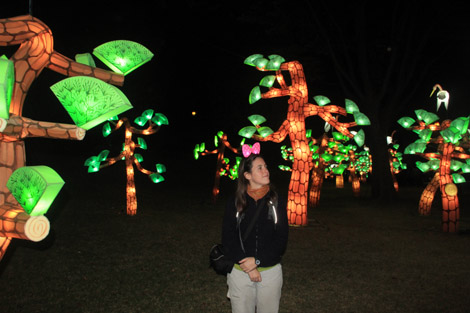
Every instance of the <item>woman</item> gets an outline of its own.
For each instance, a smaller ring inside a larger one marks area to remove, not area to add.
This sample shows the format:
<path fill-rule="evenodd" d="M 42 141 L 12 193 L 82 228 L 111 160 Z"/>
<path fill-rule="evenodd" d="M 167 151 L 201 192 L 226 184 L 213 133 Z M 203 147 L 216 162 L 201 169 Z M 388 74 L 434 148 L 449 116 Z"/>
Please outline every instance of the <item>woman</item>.
<path fill-rule="evenodd" d="M 228 293 L 233 313 L 246 313 L 255 312 L 255 307 L 257 313 L 269 313 L 278 312 L 283 280 L 282 273 L 281 258 L 286 248 L 288 236 L 288 225 L 285 201 L 279 201 L 276 193 L 271 186 L 267 166 L 263 158 L 259 153 L 259 143 L 255 143 L 251 149 L 247 144 L 243 146 L 244 158 L 239 165 L 237 190 L 234 198 L 227 203 L 223 222 L 222 241 L 227 255 L 235 264 L 231 272 L 227 275 Z"/>

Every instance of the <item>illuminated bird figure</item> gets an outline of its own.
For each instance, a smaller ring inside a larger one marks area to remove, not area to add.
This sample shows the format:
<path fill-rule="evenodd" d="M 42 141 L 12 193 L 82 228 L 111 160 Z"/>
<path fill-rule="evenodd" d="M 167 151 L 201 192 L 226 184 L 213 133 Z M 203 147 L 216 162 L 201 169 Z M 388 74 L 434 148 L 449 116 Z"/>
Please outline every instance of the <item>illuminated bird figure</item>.
<path fill-rule="evenodd" d="M 437 97 L 437 103 L 436 112 L 438 111 L 442 103 L 443 103 L 447 111 L 448 109 L 449 97 L 449 93 L 445 90 L 443 90 L 441 86 L 439 84 L 435 84 L 430 95 L 430 97 L 432 96 L 436 89 L 440 89 L 439 90 L 436 95 Z"/>

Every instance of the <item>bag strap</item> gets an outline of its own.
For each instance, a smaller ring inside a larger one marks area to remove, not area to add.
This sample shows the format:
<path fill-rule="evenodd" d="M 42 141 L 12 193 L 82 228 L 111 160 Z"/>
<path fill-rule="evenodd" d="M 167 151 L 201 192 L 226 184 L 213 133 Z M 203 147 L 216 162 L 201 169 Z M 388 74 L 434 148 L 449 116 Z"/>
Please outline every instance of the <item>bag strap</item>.
<path fill-rule="evenodd" d="M 253 228 L 259 216 L 260 212 L 262 208 L 265 204 L 265 199 L 263 198 L 258 204 L 257 209 L 253 218 L 247 228 L 243 237 L 242 239 L 241 232 L 240 224 L 241 220 L 240 218 L 238 224 L 239 236 L 241 247 L 244 253 L 246 253 L 245 251 L 243 242 L 247 239 Z"/>

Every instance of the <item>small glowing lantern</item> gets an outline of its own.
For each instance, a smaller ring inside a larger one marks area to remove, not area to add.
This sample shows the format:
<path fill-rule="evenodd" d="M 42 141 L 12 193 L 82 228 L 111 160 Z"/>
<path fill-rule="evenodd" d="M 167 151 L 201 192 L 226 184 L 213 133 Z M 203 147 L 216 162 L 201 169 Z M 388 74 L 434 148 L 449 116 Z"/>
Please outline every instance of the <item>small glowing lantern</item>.
<path fill-rule="evenodd" d="M 105 64 L 114 71 L 121 74 L 126 75 L 149 61 L 153 58 L 154 54 L 144 46 L 135 42 L 124 40 L 117 40 L 115 41 L 108 42 L 99 46 L 94 49 L 93 54 Z"/>
<path fill-rule="evenodd" d="M 47 211 L 63 186 L 64 182 L 60 176 L 52 169 L 46 166 L 28 166 L 16 169 L 8 180 L 7 187 L 18 202 L 29 215 L 33 216 L 44 215 Z"/>
<path fill-rule="evenodd" d="M 319 95 L 313 97 L 316 103 L 320 106 L 324 106 L 330 103 L 331 102 L 329 98 L 325 96 Z"/>
<path fill-rule="evenodd" d="M 67 111 L 76 125 L 84 129 L 88 130 L 116 115 L 118 115 L 132 108 L 131 104 L 123 92 L 114 86 L 92 77 L 78 76 L 67 78 L 51 86 L 50 88 Z"/>
<path fill-rule="evenodd" d="M 0 59 L 0 118 L 9 119 L 9 111 L 11 99 L 12 96 L 15 77 L 14 70 L 14 65 L 12 61 L 8 60 L 8 58 L 3 55 Z"/>

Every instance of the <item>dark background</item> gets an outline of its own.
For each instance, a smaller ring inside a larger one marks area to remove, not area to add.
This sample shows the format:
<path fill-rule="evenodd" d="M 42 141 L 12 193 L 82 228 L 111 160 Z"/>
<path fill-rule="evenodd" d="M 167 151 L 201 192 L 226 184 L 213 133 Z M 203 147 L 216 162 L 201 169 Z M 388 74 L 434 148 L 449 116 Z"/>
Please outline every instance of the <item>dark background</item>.
<path fill-rule="evenodd" d="M 241 139 L 237 134 L 238 130 L 250 124 L 246 117 L 252 114 L 261 114 L 268 118 L 267 125 L 276 130 L 284 119 L 287 99 L 283 98 L 260 101 L 253 105 L 248 104 L 248 94 L 264 75 L 253 68 L 243 64 L 245 58 L 254 53 L 282 55 L 286 60 L 298 60 L 303 64 L 311 97 L 320 93 L 329 97 L 340 106 L 348 95 L 339 85 L 329 54 L 311 12 L 321 16 L 332 15 L 339 24 L 325 22 L 326 29 L 342 28 L 347 31 L 356 17 L 353 10 L 358 4 L 345 1 L 328 2 L 328 11 L 319 11 L 321 1 L 256 1 L 248 3 L 217 1 L 134 1 L 125 3 L 114 1 L 32 1 L 20 0 L 2 5 L 0 17 L 10 17 L 29 13 L 46 23 L 53 32 L 56 51 L 73 59 L 76 53 L 92 52 L 95 47 L 108 41 L 122 39 L 136 41 L 151 50 L 155 56 L 151 61 L 128 75 L 122 89 L 135 108 L 121 115 L 133 119 L 149 108 L 166 115 L 171 123 L 155 135 L 145 138 L 150 148 L 143 157 L 152 162 L 163 163 L 170 167 L 192 170 L 181 166 L 195 167 L 191 152 L 194 145 L 204 141 L 209 148 L 213 147 L 213 136 L 220 130 L 226 131 L 233 146 L 237 146 Z M 409 31 L 437 29 L 436 35 L 430 34 L 429 47 L 420 58 L 428 64 L 429 76 L 416 89 L 414 104 L 401 109 L 397 104 L 397 115 L 412 115 L 414 109 L 426 107 L 432 112 L 435 107 L 435 98 L 428 98 L 432 87 L 437 82 L 451 93 L 450 111 L 446 113 L 441 107 L 440 114 L 456 117 L 460 114 L 468 114 L 467 97 L 470 44 L 464 1 L 450 1 L 445 4 L 433 1 L 414 6 Z M 41 153 L 49 157 L 60 155 L 64 161 L 75 157 L 80 162 L 104 149 L 119 146 L 123 139 L 116 133 L 115 138 L 102 138 L 100 125 L 88 132 L 83 142 L 70 142 L 36 138 L 27 139 L 27 159 L 33 163 L 40 162 L 34 158 Z M 32 119 L 68 123 L 72 120 L 50 90 L 49 86 L 66 77 L 45 69 L 31 87 L 24 106 L 23 115 Z M 369 12 L 372 48 L 381 53 L 389 47 L 384 31 L 390 22 L 386 17 L 390 10 L 388 5 L 379 5 L 366 1 Z M 323 120 L 316 118 L 307 119 L 307 126 L 320 134 L 323 130 Z M 281 160 L 277 144 L 265 143 L 263 148 L 277 161 Z M 17 48 L 0 49 L 9 57 Z M 107 67 L 95 58 L 98 67 Z M 197 112 L 196 116 L 190 115 L 193 110 Z M 86 170 L 75 163 L 74 167 Z M 440 17 L 439 11 L 446 12 Z"/>

